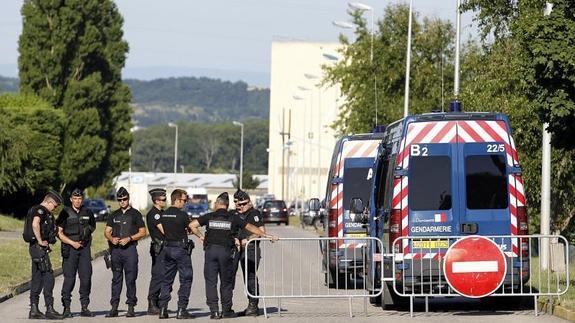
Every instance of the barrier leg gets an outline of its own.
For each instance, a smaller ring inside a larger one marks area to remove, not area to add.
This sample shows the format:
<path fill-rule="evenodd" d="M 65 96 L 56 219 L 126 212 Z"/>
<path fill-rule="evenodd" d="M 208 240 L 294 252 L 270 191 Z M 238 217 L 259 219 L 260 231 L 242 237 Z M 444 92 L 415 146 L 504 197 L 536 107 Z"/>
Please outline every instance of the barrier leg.
<path fill-rule="evenodd" d="M 537 318 L 538 315 L 538 309 L 537 296 L 534 296 L 534 313 Z"/>
<path fill-rule="evenodd" d="M 352 306 L 352 300 L 351 296 L 348 300 L 349 306 L 349 312 L 350 318 L 353 317 Z"/>
<path fill-rule="evenodd" d="M 408 297 L 410 298 L 410 317 L 413 317 L 413 309 L 414 303 L 413 305 L 414 301 L 414 297 L 412 296 Z"/>
<path fill-rule="evenodd" d="M 366 317 L 368 316 L 367 309 L 367 297 L 365 297 L 363 298 L 364 302 L 364 313 Z"/>
<path fill-rule="evenodd" d="M 281 298 L 278 298 L 278 311 L 280 318 L 282 315 L 282 311 L 281 302 Z"/>
<path fill-rule="evenodd" d="M 425 298 L 425 312 L 428 313 L 429 311 L 429 304 L 428 302 L 429 298 L 427 295 Z"/>
<path fill-rule="evenodd" d="M 264 313 L 264 317 L 267 319 L 268 317 L 267 312 L 267 308 L 265 298 L 262 298 L 263 306 Z"/>

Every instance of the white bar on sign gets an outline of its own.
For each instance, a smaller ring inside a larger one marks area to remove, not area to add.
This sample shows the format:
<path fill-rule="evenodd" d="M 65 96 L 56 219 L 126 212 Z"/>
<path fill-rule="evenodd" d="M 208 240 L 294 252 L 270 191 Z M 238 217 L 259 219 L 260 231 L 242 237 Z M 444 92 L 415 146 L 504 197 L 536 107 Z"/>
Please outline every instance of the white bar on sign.
<path fill-rule="evenodd" d="M 488 272 L 498 272 L 498 261 L 468 261 L 466 262 L 454 262 L 452 265 L 452 273 L 467 273 Z"/>

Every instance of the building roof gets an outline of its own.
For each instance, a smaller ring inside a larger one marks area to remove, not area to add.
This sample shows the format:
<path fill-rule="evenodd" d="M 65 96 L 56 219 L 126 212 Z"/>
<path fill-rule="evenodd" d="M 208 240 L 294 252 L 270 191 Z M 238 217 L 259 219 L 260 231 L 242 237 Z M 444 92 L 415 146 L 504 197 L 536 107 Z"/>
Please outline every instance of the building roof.
<path fill-rule="evenodd" d="M 149 186 L 154 187 L 160 187 L 173 186 L 185 188 L 190 187 L 219 188 L 234 188 L 233 183 L 236 179 L 236 174 L 214 174 L 192 173 L 177 173 L 174 177 L 174 173 L 139 172 L 131 172 L 131 183 L 135 184 L 140 183 L 145 183 Z M 268 175 L 253 175 L 261 182 L 257 188 L 258 189 L 267 190 L 268 184 Z M 127 183 L 129 179 L 129 172 L 123 172 L 113 180 L 117 183 Z"/>

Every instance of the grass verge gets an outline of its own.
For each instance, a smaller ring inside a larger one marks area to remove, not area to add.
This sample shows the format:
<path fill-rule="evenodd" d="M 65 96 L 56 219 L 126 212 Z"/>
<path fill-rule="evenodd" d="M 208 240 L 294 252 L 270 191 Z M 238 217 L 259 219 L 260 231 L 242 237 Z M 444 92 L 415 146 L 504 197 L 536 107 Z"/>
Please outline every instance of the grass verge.
<path fill-rule="evenodd" d="M 28 248 L 28 244 L 21 239 L 16 239 L 12 240 L 0 240 L 0 294 L 4 294 L 10 292 L 18 285 L 30 279 L 31 273 L 31 263 Z M 93 237 L 91 251 L 92 255 L 107 248 L 107 243 L 103 234 L 105 222 L 98 222 Z M 23 229 L 23 221 L 8 216 L 0 215 L 0 225 L 3 231 L 18 231 Z M 51 246 L 52 250 L 50 254 L 50 258 L 54 269 L 60 268 L 62 263 L 60 243 L 59 240 L 56 244 Z"/>
<path fill-rule="evenodd" d="M 552 293 L 559 290 L 562 291 L 567 290 L 563 295 L 557 296 L 541 296 L 540 299 L 549 300 L 554 304 L 558 304 L 572 311 L 575 311 L 575 264 L 571 263 L 569 267 L 569 288 L 567 288 L 567 277 L 565 273 L 553 272 L 549 270 L 540 270 L 539 258 L 534 257 L 531 262 L 531 278 L 529 283 L 543 293 L 547 292 Z"/>

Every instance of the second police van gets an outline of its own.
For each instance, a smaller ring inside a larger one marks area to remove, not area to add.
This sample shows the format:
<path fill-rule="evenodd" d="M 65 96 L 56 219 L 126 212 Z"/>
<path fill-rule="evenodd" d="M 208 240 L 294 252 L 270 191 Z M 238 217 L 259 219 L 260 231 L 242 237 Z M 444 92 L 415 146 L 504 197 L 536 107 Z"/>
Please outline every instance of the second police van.
<path fill-rule="evenodd" d="M 456 236 L 479 235 L 483 236 L 528 234 L 528 222 L 523 184 L 519 162 L 508 119 L 505 115 L 497 113 L 433 113 L 409 116 L 389 125 L 386 130 L 373 166 L 373 182 L 370 199 L 369 234 L 382 240 L 384 250 L 372 250 L 367 254 L 370 259 L 366 262 L 368 285 L 383 289 L 382 306 L 393 305 L 403 301 L 397 294 L 431 292 L 423 289 L 449 289 L 447 284 L 441 284 L 437 280 L 445 282 L 440 266 L 440 259 L 447 250 L 449 242 L 445 240 L 416 241 L 418 236 Z M 504 239 L 500 245 L 510 264 L 504 286 L 519 286 L 526 283 L 529 278 L 529 262 L 520 263 L 528 253 L 528 243 L 519 239 Z M 395 273 L 391 280 L 382 282 L 376 273 L 380 272 L 382 265 L 385 278 Z"/>

